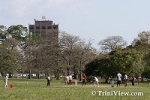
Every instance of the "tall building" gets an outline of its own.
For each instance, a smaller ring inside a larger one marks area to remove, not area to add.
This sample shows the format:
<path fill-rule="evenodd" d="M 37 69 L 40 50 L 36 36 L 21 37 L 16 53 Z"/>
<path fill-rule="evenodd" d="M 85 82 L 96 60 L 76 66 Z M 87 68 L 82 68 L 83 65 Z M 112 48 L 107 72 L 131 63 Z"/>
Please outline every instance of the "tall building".
<path fill-rule="evenodd" d="M 53 45 L 58 44 L 58 35 L 59 25 L 54 23 L 52 22 L 54 21 L 50 21 L 45 19 L 43 20 L 39 20 L 41 21 L 35 20 L 34 19 L 35 23 L 33 24 L 29 24 L 29 33 L 32 34 L 37 34 L 41 35 L 41 36 L 45 42 L 43 43 L 48 43 L 49 45 Z"/>

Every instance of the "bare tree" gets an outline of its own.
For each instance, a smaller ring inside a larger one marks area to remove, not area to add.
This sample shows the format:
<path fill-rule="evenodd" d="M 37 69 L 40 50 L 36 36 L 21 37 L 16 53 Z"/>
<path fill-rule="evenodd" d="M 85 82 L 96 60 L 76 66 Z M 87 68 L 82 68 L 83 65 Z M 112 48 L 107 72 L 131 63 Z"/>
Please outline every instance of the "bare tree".
<path fill-rule="evenodd" d="M 117 48 L 122 48 L 126 46 L 127 44 L 127 42 L 120 36 L 109 36 L 111 37 L 107 37 L 107 38 L 103 40 L 98 43 L 100 45 L 103 52 L 109 52 L 115 50 Z"/>
<path fill-rule="evenodd" d="M 96 56 L 96 49 L 91 46 L 92 44 L 90 40 L 87 44 L 85 41 L 81 40 L 77 45 L 75 49 L 75 56 L 77 63 L 76 61 L 78 71 L 80 76 L 79 78 L 81 81 L 82 73 L 85 69 L 85 65 L 95 58 Z"/>
<path fill-rule="evenodd" d="M 62 65 L 66 66 L 67 74 L 71 73 L 71 69 L 73 66 L 74 51 L 73 51 L 75 47 L 80 40 L 80 38 L 76 36 L 70 35 L 64 32 L 61 34 L 60 33 L 59 45 L 60 43 L 61 52 L 61 56 L 63 60 L 63 61 L 66 63 Z"/>
<path fill-rule="evenodd" d="M 96 49 L 95 49 L 91 46 L 92 44 L 90 41 L 87 43 L 81 39 L 77 36 L 74 36 L 66 33 L 62 33 L 60 39 L 61 54 L 61 58 L 63 62 L 62 62 L 64 66 L 65 69 L 66 67 L 67 74 L 72 73 L 74 73 L 74 78 L 78 78 L 76 76 L 77 74 L 81 76 L 82 71 L 83 72 L 85 64 L 89 62 L 89 61 L 95 57 L 96 53 Z M 81 80 L 81 77 L 80 78 Z"/>

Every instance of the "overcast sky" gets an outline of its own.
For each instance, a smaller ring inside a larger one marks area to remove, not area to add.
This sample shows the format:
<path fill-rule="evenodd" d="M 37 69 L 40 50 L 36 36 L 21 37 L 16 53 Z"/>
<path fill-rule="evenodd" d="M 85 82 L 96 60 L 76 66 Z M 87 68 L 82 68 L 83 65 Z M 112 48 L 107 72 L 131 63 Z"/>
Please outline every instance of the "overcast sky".
<path fill-rule="evenodd" d="M 128 46 L 133 40 L 133 39 L 137 37 L 137 34 L 143 31 L 149 31 L 150 29 L 150 0 L 0 0 L 0 24 L 8 27 L 11 25 L 16 25 L 20 24 L 25 26 L 28 27 L 28 24 L 34 24 L 34 19 L 41 20 L 42 20 L 42 16 L 46 16 L 46 19 L 54 21 L 54 23 L 59 24 L 59 29 L 68 33 L 71 34 L 78 36 L 83 39 L 87 40 L 92 39 L 94 43 L 93 44 L 94 48 L 99 48 L 99 46 L 97 45 L 99 41 L 105 39 L 109 36 L 121 36 L 128 42 Z"/>

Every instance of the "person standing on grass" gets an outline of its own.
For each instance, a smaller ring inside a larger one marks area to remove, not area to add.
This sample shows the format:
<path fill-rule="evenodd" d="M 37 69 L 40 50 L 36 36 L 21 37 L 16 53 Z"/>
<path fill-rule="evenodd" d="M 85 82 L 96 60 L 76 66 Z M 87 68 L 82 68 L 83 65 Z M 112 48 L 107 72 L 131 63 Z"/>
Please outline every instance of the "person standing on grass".
<path fill-rule="evenodd" d="M 133 87 L 134 85 L 135 77 L 133 75 L 131 79 L 132 85 Z"/>
<path fill-rule="evenodd" d="M 124 77 L 124 81 L 125 85 L 126 88 L 127 84 L 128 77 L 125 73 Z"/>
<path fill-rule="evenodd" d="M 50 75 L 49 75 L 46 77 L 47 81 L 47 86 L 50 86 Z"/>
<path fill-rule="evenodd" d="M 69 78 L 69 85 L 73 86 L 72 85 L 72 75 L 70 73 Z"/>
<path fill-rule="evenodd" d="M 96 87 L 96 84 L 98 88 L 99 86 L 99 81 L 97 77 L 95 75 L 94 80 L 94 87 Z"/>
<path fill-rule="evenodd" d="M 121 82 L 121 78 L 122 76 L 119 72 L 117 75 L 117 88 L 119 86 L 120 87 Z"/>
<path fill-rule="evenodd" d="M 5 88 L 8 87 L 8 75 L 6 74 L 4 78 L 5 86 Z"/>
<path fill-rule="evenodd" d="M 87 77 L 84 73 L 83 75 L 82 80 L 82 87 L 84 83 L 85 86 L 86 85 Z"/>
<path fill-rule="evenodd" d="M 111 75 L 111 80 L 110 78 L 111 83 L 111 87 L 114 87 L 114 79 Z"/>
<path fill-rule="evenodd" d="M 69 76 L 65 76 L 65 85 L 69 85 Z"/>

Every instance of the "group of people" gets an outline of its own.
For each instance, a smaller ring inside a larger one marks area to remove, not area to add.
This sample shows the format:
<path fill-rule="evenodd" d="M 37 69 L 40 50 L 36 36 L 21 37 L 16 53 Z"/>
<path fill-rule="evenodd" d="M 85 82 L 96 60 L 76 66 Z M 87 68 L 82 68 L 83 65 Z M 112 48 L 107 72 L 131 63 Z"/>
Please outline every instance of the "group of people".
<path fill-rule="evenodd" d="M 72 87 L 72 75 L 70 74 L 71 75 L 65 76 L 65 85 L 71 85 Z"/>
<path fill-rule="evenodd" d="M 118 73 L 117 76 L 117 87 L 120 87 L 121 82 L 122 84 L 122 78 L 123 80 L 126 88 L 127 84 L 128 79 L 129 81 L 127 74 L 124 75 L 124 77 L 122 77 L 122 74 Z M 65 77 L 65 85 L 71 85 L 72 87 L 72 81 L 73 77 L 72 79 L 72 74 L 71 74 Z M 98 78 L 95 76 L 93 78 L 94 86 L 97 87 L 95 86 L 99 87 L 100 82 Z M 87 81 L 87 77 L 84 73 L 82 76 L 82 86 L 85 85 L 86 85 Z M 4 78 L 5 88 L 8 87 L 8 75 L 6 75 L 8 74 L 4 75 Z M 50 86 L 50 82 L 51 78 L 50 75 L 47 75 L 46 79 L 47 81 L 47 86 Z M 136 78 L 135 78 L 133 75 L 131 79 L 130 77 L 130 81 L 132 82 L 132 86 L 134 86 L 134 83 Z M 114 80 L 115 79 L 111 78 L 111 87 L 114 87 Z"/>
<path fill-rule="evenodd" d="M 132 86 L 134 86 L 134 84 L 136 77 L 135 79 L 134 75 L 129 79 L 128 78 L 127 74 L 125 74 L 123 78 L 123 80 L 126 88 L 127 84 L 127 81 L 130 80 L 132 82 Z M 119 87 L 122 81 L 122 74 L 118 73 L 117 76 L 117 87 Z M 114 87 L 114 80 L 112 78 L 111 82 L 111 86 Z"/>
<path fill-rule="evenodd" d="M 118 73 L 117 74 L 117 87 L 120 87 L 121 82 L 122 84 L 122 78 L 125 86 L 126 88 L 127 84 L 127 83 L 129 79 L 126 73 L 123 78 L 122 74 Z M 70 73 L 70 75 L 65 77 L 65 85 L 72 85 L 72 76 Z M 94 87 L 99 87 L 100 81 L 98 78 L 99 77 L 94 76 L 93 79 Z M 87 81 L 87 77 L 84 73 L 82 76 L 82 86 L 85 85 L 86 85 Z M 131 83 L 132 81 L 132 86 L 134 86 L 134 83 L 136 78 L 133 76 L 130 78 Z M 114 78 L 111 78 L 111 87 L 114 87 L 114 82 L 115 84 L 114 79 Z"/>
<path fill-rule="evenodd" d="M 70 74 L 69 76 L 65 76 L 65 85 L 72 85 L 72 75 Z M 82 76 L 82 86 L 85 85 L 86 85 L 87 81 L 87 77 L 84 73 Z M 99 87 L 99 83 L 100 83 L 98 78 L 96 76 L 92 77 L 94 78 L 94 86 L 97 87 L 95 86 Z"/>

